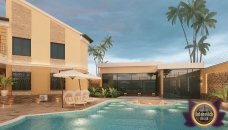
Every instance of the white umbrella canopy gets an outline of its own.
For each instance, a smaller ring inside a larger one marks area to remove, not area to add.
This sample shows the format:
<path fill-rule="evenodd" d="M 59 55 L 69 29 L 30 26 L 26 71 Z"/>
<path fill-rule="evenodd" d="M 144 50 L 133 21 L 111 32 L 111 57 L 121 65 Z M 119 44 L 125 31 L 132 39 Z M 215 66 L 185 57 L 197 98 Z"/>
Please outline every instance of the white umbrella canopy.
<path fill-rule="evenodd" d="M 69 78 L 67 77 L 71 78 L 80 77 L 84 74 L 75 70 L 65 70 L 67 71 L 62 71 L 59 73 L 54 74 L 53 76 L 56 77 Z"/>

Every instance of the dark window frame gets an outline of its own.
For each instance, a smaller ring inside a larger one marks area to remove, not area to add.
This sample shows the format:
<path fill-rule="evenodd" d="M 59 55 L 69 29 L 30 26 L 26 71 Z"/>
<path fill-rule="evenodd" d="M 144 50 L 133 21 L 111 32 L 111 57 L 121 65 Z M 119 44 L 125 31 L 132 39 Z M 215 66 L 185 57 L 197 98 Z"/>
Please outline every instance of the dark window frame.
<path fill-rule="evenodd" d="M 65 44 L 61 43 L 51 42 L 50 47 L 51 45 L 50 50 L 50 58 L 52 59 L 56 59 L 65 60 L 65 48 Z M 55 49 L 53 47 L 55 46 L 57 49 L 55 53 L 53 49 Z M 64 51 L 63 53 L 59 52 L 63 49 Z M 63 48 L 61 48 L 62 46 Z"/>
<path fill-rule="evenodd" d="M 12 55 L 25 56 L 31 57 L 31 39 L 24 38 L 18 37 L 13 36 L 12 39 Z M 19 48 L 15 48 L 16 44 L 15 46 L 16 42 L 15 44 L 14 40 L 17 39 L 21 40 L 19 44 L 20 44 L 19 47 L 20 45 L 20 50 Z M 28 47 L 24 47 L 26 46 L 25 42 L 22 42 L 22 40 L 27 40 L 29 44 L 29 46 Z M 24 50 L 26 49 L 26 48 L 30 49 L 28 50 L 28 54 L 26 54 Z M 19 51 L 17 50 L 16 52 L 16 49 L 19 49 Z"/>
<path fill-rule="evenodd" d="M 66 87 L 65 83 L 66 83 L 65 77 L 64 79 L 56 77 L 53 76 L 54 73 L 51 73 L 50 76 L 50 90 L 55 90 L 53 91 L 58 90 L 62 90 L 62 87 L 64 91 Z M 63 82 L 62 85 L 64 86 L 61 86 L 61 82 Z M 54 83 L 55 82 L 57 83 Z"/>
<path fill-rule="evenodd" d="M 14 81 L 14 84 L 12 86 L 12 90 L 15 91 L 31 91 L 31 84 L 32 86 L 31 81 L 31 72 L 12 72 L 12 77 Z M 20 73 L 24 75 L 24 78 L 23 76 L 21 77 L 14 77 L 14 73 Z M 19 84 L 18 86 L 14 86 L 18 84 Z M 20 84 L 18 83 L 19 81 L 20 83 Z M 22 80 L 19 79 L 21 78 Z"/>

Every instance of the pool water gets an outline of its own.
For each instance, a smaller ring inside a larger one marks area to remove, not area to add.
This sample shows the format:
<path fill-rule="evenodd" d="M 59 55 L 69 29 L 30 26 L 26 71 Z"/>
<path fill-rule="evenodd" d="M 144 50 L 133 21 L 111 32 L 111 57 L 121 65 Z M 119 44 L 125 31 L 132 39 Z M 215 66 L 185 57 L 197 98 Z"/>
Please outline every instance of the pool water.
<path fill-rule="evenodd" d="M 113 101 L 108 101 L 106 102 L 80 112 L 71 112 L 60 114 L 39 115 L 33 116 L 29 116 L 19 121 L 0 127 L 0 130 L 219 130 L 228 130 L 228 118 L 227 113 L 224 121 L 224 126 L 218 128 L 214 127 L 204 127 L 204 128 L 196 126 L 191 128 L 184 125 L 185 120 L 181 112 L 187 111 L 187 102 L 176 101 L 179 102 L 174 105 L 168 106 L 153 106 L 137 105 L 132 103 L 132 101 L 122 100 L 115 100 Z"/>

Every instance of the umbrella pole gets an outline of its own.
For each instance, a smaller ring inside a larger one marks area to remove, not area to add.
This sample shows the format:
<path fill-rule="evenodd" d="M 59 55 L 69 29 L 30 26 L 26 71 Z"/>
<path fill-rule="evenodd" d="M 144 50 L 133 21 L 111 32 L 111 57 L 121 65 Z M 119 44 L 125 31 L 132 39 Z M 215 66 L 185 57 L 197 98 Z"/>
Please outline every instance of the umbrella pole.
<path fill-rule="evenodd" d="M 62 109 L 63 107 L 63 82 L 62 84 L 63 81 L 61 77 L 60 86 L 61 84 L 62 96 Z"/>
<path fill-rule="evenodd" d="M 81 93 L 81 87 L 80 78 L 79 80 L 79 85 L 80 91 Z"/>

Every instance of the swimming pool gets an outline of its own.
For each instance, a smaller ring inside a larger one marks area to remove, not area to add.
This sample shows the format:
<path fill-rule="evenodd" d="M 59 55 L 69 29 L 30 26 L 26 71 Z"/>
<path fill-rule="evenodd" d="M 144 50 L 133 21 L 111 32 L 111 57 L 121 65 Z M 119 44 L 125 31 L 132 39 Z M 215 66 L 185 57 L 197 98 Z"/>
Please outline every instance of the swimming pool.
<path fill-rule="evenodd" d="M 124 100 L 111 100 L 113 101 L 108 101 L 84 110 L 77 112 L 71 112 L 54 114 L 42 115 L 27 116 L 20 120 L 10 124 L 6 125 L 0 127 L 0 130 L 218 130 L 228 130 L 228 119 L 227 114 L 223 121 L 225 125 L 219 128 L 211 127 L 204 128 L 196 127 L 190 128 L 185 126 L 184 123 L 185 121 L 182 115 L 182 111 L 187 111 L 187 102 L 182 102 L 178 101 L 175 105 L 167 106 L 153 106 L 137 105 L 132 103 L 132 101 Z"/>

